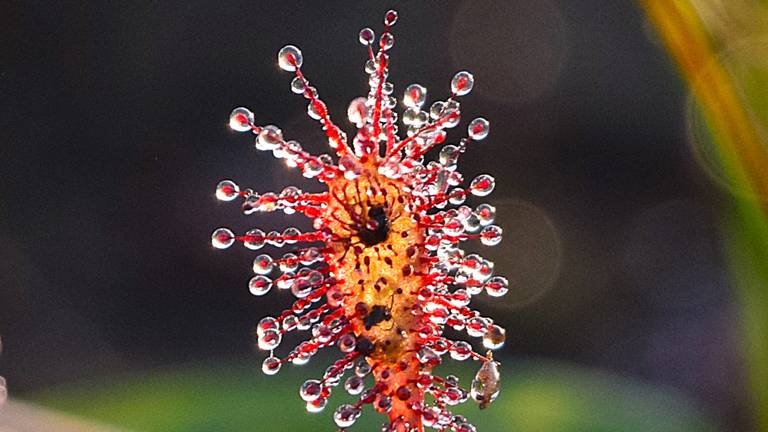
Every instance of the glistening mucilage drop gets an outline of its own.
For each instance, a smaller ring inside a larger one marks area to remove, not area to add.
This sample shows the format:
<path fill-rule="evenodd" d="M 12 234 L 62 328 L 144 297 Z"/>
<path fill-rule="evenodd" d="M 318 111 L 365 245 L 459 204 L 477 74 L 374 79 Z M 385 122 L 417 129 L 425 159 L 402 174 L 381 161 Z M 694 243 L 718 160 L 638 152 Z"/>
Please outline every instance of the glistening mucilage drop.
<path fill-rule="evenodd" d="M 257 126 L 254 114 L 247 107 L 232 110 L 229 125 L 235 131 L 255 134 L 256 149 L 269 152 L 307 177 L 316 179 L 328 189 L 321 193 L 307 193 L 292 185 L 279 192 L 258 192 L 227 179 L 218 184 L 215 195 L 222 201 L 242 200 L 244 213 L 283 211 L 286 215 L 301 214 L 313 220 L 313 231 L 303 232 L 290 226 L 282 232 L 253 229 L 239 235 L 224 227 L 214 231 L 211 245 L 222 250 L 239 241 L 249 249 L 288 248 L 282 255 L 260 254 L 254 260 L 254 276 L 249 283 L 249 292 L 262 297 L 273 289 L 289 290 L 297 300 L 278 316 L 260 319 L 255 331 L 259 348 L 270 353 L 261 366 L 265 374 L 274 375 L 286 364 L 304 365 L 320 349 L 336 346 L 342 355 L 317 379 L 307 380 L 298 391 L 309 412 L 322 412 L 332 391 L 340 385 L 358 401 L 336 407 L 332 418 L 341 430 L 354 425 L 366 403 L 389 418 L 380 430 L 398 432 L 423 431 L 425 427 L 462 432 L 476 430 L 464 417 L 452 414 L 448 408 L 472 398 L 485 408 L 495 399 L 499 388 L 499 366 L 489 354 L 476 353 L 468 342 L 447 338 L 443 331 L 450 328 L 480 339 L 485 349 L 499 349 L 504 345 L 505 330 L 469 306 L 474 295 L 502 296 L 508 291 L 508 280 L 495 274 L 493 263 L 477 254 L 465 254 L 462 243 L 477 240 L 490 247 L 501 241 L 502 229 L 494 224 L 496 210 L 490 205 L 466 206 L 467 195 L 483 197 L 492 193 L 496 181 L 489 174 L 480 174 L 464 188 L 465 179 L 457 167 L 458 159 L 472 144 L 486 139 L 491 124 L 481 117 L 468 123 L 467 135 L 455 144 L 446 144 L 447 132 L 461 123 L 459 98 L 471 92 L 475 80 L 468 71 L 457 72 L 450 83 L 450 96 L 425 107 L 428 90 L 417 83 L 407 87 L 402 101 L 407 108 L 398 122 L 393 84 L 389 81 L 389 53 L 395 42 L 392 27 L 398 19 L 396 11 L 388 11 L 378 43 L 373 29 L 363 28 L 358 38 L 367 50 L 368 95 L 353 100 L 347 112 L 350 121 L 357 129 L 352 139 L 331 120 L 328 109 L 301 69 L 304 59 L 301 49 L 289 44 L 278 52 L 278 65 L 293 74 L 290 89 L 306 98 L 308 115 L 321 124 L 333 155 L 307 153 L 298 141 L 284 139 L 282 130 L 274 125 Z M 446 356 L 456 361 L 478 361 L 478 373 L 470 389 L 461 387 L 456 377 L 440 377 L 432 371 Z M 310 337 L 278 357 L 283 334 L 292 331 L 309 331 Z M 425 162 L 424 154 L 442 144 L 438 160 Z M 398 123 L 405 128 L 403 139 Z"/>

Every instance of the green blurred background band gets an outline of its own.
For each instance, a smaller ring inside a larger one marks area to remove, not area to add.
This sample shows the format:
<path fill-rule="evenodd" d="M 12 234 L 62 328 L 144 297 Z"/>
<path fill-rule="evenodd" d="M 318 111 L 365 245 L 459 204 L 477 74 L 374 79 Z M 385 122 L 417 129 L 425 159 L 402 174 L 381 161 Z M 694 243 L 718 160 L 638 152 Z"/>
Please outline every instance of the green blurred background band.
<path fill-rule="evenodd" d="M 44 405 L 133 431 L 162 432 L 253 431 L 315 431 L 328 429 L 332 409 L 316 414 L 307 414 L 296 390 L 307 375 L 319 375 L 321 370 L 310 367 L 289 367 L 277 377 L 262 376 L 251 363 L 246 364 L 202 365 L 137 377 L 119 377 L 108 382 L 86 383 L 63 389 L 53 389 L 34 396 Z M 502 361 L 506 372 L 502 394 L 492 406 L 482 412 L 472 404 L 457 406 L 457 412 L 473 419 L 479 431 L 545 432 L 554 431 L 585 432 L 717 432 L 705 413 L 678 391 L 628 379 L 603 371 L 586 369 L 540 359 L 527 361 Z M 352 430 L 377 431 L 383 420 L 370 412 L 364 414 Z M 442 369 L 457 374 L 463 382 L 469 382 L 471 371 L 459 365 Z M 351 400 L 351 396 L 336 394 L 329 403 L 330 407 Z"/>

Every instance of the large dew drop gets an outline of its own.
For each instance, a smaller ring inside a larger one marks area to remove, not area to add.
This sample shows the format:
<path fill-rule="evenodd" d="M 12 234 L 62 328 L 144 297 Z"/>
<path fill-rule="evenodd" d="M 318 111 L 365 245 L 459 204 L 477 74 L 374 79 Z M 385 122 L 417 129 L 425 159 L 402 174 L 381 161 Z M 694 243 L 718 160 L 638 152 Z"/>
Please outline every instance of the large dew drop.
<path fill-rule="evenodd" d="M 257 149 L 262 150 L 273 150 L 279 146 L 283 142 L 283 138 L 282 131 L 276 126 L 272 125 L 268 125 L 263 128 L 259 134 L 256 144 Z"/>
<path fill-rule="evenodd" d="M 279 359 L 273 356 L 271 356 L 266 358 L 262 364 L 262 370 L 264 374 L 269 375 L 274 375 L 278 373 L 282 365 Z"/>
<path fill-rule="evenodd" d="M 235 109 L 230 113 L 229 124 L 230 128 L 236 131 L 241 132 L 245 132 L 251 130 L 251 126 L 254 121 L 254 114 L 246 108 L 240 107 Z"/>
<path fill-rule="evenodd" d="M 219 228 L 213 232 L 211 238 L 211 242 L 214 247 L 218 249 L 227 249 L 234 243 L 235 239 L 234 233 L 230 230 L 226 228 Z"/>
<path fill-rule="evenodd" d="M 278 63 L 280 68 L 286 71 L 292 72 L 301 67 L 303 61 L 303 57 L 300 49 L 292 45 L 286 45 L 278 52 Z"/>
<path fill-rule="evenodd" d="M 499 226 L 493 225 L 489 225 L 483 229 L 480 235 L 480 239 L 483 244 L 487 246 L 494 246 L 500 243 L 502 239 L 502 230 Z"/>
<path fill-rule="evenodd" d="M 489 361 L 485 361 L 478 371 L 471 384 L 470 393 L 471 398 L 479 404 L 481 409 L 486 407 L 496 399 L 499 393 L 499 381 L 500 377 L 498 363 L 490 359 Z"/>
<path fill-rule="evenodd" d="M 501 327 L 497 325 L 493 325 L 489 330 L 483 337 L 483 344 L 487 349 L 496 350 L 500 348 L 504 345 L 506 338 L 506 334 L 505 330 Z"/>
<path fill-rule="evenodd" d="M 253 270 L 255 274 L 262 275 L 267 275 L 273 270 L 274 266 L 274 262 L 271 256 L 266 254 L 261 254 L 254 259 L 253 264 Z"/>
<path fill-rule="evenodd" d="M 360 408 L 350 404 L 345 404 L 338 407 L 334 413 L 334 420 L 337 425 L 341 428 L 346 428 L 352 426 L 359 417 L 361 413 Z"/>
<path fill-rule="evenodd" d="M 453 78 L 451 82 L 451 89 L 453 93 L 457 96 L 462 96 L 468 94 L 472 90 L 474 83 L 474 78 L 472 74 L 466 71 L 461 71 L 456 74 Z"/>
<path fill-rule="evenodd" d="M 410 84 L 406 89 L 404 93 L 403 103 L 409 108 L 420 109 L 426 100 L 427 92 L 426 88 L 418 84 Z"/>
<path fill-rule="evenodd" d="M 487 174 L 482 174 L 473 179 L 470 185 L 470 191 L 473 195 L 477 196 L 482 197 L 489 195 L 493 190 L 495 186 L 495 179 L 491 176 Z"/>
<path fill-rule="evenodd" d="M 317 413 L 322 412 L 327 404 L 327 398 L 321 397 L 317 399 L 306 404 L 306 408 L 309 413 Z"/>
<path fill-rule="evenodd" d="M 477 141 L 482 140 L 486 138 L 489 132 L 489 123 L 486 119 L 482 118 L 476 118 L 469 123 L 468 130 L 468 134 L 470 138 Z"/>
<path fill-rule="evenodd" d="M 375 38 L 375 34 L 373 30 L 369 28 L 363 28 L 359 33 L 359 39 L 360 43 L 364 45 L 368 45 L 372 44 Z"/>
<path fill-rule="evenodd" d="M 258 296 L 262 296 L 268 293 L 272 286 L 272 282 L 270 278 L 261 275 L 257 275 L 252 278 L 249 282 L 249 290 L 253 295 Z"/>
<path fill-rule="evenodd" d="M 231 201 L 237 198 L 239 192 L 239 188 L 237 184 L 230 180 L 223 180 L 217 185 L 216 190 L 216 196 L 218 200 L 225 201 Z"/>
<path fill-rule="evenodd" d="M 299 390 L 300 396 L 304 401 L 308 402 L 312 402 L 318 399 L 321 395 L 323 390 L 323 386 L 320 381 L 316 380 L 306 380 L 302 385 Z"/>

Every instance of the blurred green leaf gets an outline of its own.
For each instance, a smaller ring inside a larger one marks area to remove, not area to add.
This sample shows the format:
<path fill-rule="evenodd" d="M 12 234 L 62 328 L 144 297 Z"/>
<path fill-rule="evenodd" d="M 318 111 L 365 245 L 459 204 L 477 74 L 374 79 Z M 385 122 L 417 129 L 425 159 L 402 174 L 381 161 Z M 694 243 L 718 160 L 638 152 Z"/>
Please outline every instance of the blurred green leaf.
<path fill-rule="evenodd" d="M 298 387 L 304 379 L 322 374 L 318 369 L 288 367 L 275 377 L 264 377 L 256 365 L 206 365 L 52 389 L 32 397 L 35 401 L 60 410 L 138 431 L 191 432 L 218 431 L 302 431 L 335 430 L 330 414 L 342 400 L 352 400 L 339 389 L 324 413 L 312 415 L 306 412 L 297 392 Z M 702 416 L 689 401 L 674 391 L 637 382 L 611 374 L 551 363 L 504 362 L 504 390 L 496 403 L 482 412 L 470 402 L 458 407 L 456 412 L 467 416 L 482 431 L 557 432 L 708 432 L 718 430 Z M 351 430 L 376 431 L 385 418 L 369 409 Z M 442 369 L 458 374 L 466 386 L 473 371 L 464 365 Z"/>

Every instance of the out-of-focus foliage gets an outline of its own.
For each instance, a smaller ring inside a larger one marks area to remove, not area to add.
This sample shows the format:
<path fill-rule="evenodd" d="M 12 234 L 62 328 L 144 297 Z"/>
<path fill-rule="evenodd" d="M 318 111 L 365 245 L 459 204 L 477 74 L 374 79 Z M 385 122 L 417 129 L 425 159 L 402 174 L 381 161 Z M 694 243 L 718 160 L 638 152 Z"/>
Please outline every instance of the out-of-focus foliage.
<path fill-rule="evenodd" d="M 331 413 L 328 409 L 320 414 L 307 414 L 295 389 L 308 370 L 291 368 L 278 378 L 263 376 L 255 365 L 203 366 L 136 377 L 127 376 L 111 381 L 50 390 L 37 396 L 37 400 L 48 406 L 136 431 L 190 432 L 215 431 L 307 431 L 326 430 Z M 609 374 L 559 364 L 536 362 L 504 362 L 506 373 L 502 395 L 490 408 L 481 412 L 467 403 L 457 411 L 462 414 L 472 414 L 480 431 L 557 432 L 713 432 L 717 430 L 685 398 L 669 389 L 655 387 Z M 375 414 L 362 417 L 352 430 L 375 431 L 381 418 Z M 467 384 L 469 377 L 464 368 L 447 369 L 460 375 L 461 381 Z M 350 398 L 340 389 L 334 397 L 337 401 Z"/>
<path fill-rule="evenodd" d="M 732 275 L 739 294 L 743 331 L 743 345 L 746 355 L 756 417 L 759 430 L 768 432 L 768 2 L 761 0 L 645 0 L 641 2 L 679 67 L 691 90 L 692 99 L 690 131 L 694 150 L 703 168 L 732 195 L 732 199 L 727 209 L 723 233 Z"/>

